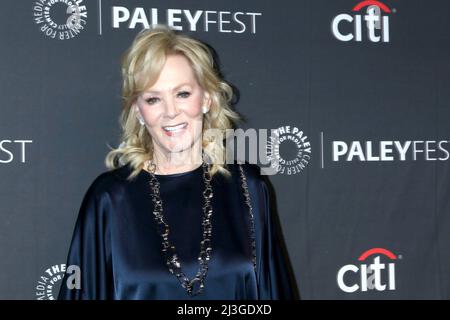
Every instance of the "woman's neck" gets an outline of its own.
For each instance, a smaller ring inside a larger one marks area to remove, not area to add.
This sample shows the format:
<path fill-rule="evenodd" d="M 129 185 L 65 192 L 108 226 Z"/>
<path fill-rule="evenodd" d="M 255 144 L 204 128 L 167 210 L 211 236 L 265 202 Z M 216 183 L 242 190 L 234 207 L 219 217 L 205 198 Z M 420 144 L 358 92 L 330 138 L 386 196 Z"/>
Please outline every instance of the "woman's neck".
<path fill-rule="evenodd" d="M 155 152 L 153 162 L 156 166 L 155 174 L 165 175 L 170 174 L 184 173 L 185 172 L 191 171 L 197 168 L 201 165 L 202 161 L 202 155 L 201 150 L 198 152 L 194 152 L 193 149 L 187 149 L 187 150 L 180 152 L 167 153 L 163 152 Z"/>

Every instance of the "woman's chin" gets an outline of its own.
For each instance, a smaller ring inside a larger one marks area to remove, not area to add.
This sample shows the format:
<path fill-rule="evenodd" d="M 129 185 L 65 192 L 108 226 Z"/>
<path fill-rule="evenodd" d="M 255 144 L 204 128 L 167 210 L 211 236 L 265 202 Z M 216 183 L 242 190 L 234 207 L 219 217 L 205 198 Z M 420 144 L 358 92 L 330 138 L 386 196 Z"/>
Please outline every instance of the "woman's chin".
<path fill-rule="evenodd" d="M 173 153 L 181 152 L 189 149 L 192 148 L 192 142 L 185 139 L 179 139 L 181 140 L 166 142 L 164 145 L 165 149 L 170 152 Z"/>

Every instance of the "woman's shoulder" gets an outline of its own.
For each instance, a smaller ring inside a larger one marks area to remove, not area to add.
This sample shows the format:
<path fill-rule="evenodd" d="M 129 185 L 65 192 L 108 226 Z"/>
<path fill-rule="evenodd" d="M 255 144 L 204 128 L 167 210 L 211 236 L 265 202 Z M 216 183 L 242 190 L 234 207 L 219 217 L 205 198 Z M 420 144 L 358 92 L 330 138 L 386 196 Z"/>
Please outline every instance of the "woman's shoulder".
<path fill-rule="evenodd" d="M 104 171 L 97 175 L 92 181 L 84 193 L 78 216 L 77 225 L 81 228 L 89 228 L 94 225 L 108 223 L 110 215 L 113 210 L 108 210 L 111 208 L 111 204 L 117 201 L 117 199 L 121 197 L 125 189 L 124 187 L 127 182 L 126 178 L 129 171 L 129 167 L 120 167 L 115 169 Z"/>
<path fill-rule="evenodd" d="M 131 168 L 127 164 L 117 168 L 104 171 L 97 175 L 92 181 L 87 191 L 96 195 L 102 194 L 106 192 L 116 192 L 126 186 L 126 185 L 131 183 L 131 181 L 127 179 L 131 172 Z"/>
<path fill-rule="evenodd" d="M 261 212 L 265 212 L 265 208 L 268 207 L 269 199 L 271 199 L 273 190 L 272 186 L 264 168 L 256 164 L 254 164 L 247 162 L 240 163 L 234 162 L 233 164 L 229 164 L 228 167 L 232 174 L 235 178 L 235 182 L 239 185 L 243 184 L 242 176 L 242 172 L 243 172 L 245 176 L 250 197 L 254 208 L 260 208 L 260 210 L 256 210 L 261 213 L 261 217 L 266 216 Z M 240 169 L 241 167 L 242 171 Z"/>
<path fill-rule="evenodd" d="M 239 166 L 241 167 L 246 178 L 249 183 L 255 183 L 261 185 L 265 185 L 267 182 L 267 178 L 264 173 L 264 169 L 259 166 L 260 165 L 249 163 L 248 161 L 242 162 L 237 162 L 236 160 L 232 163 L 226 165 L 231 172 L 231 173 L 240 177 L 241 173 Z"/>

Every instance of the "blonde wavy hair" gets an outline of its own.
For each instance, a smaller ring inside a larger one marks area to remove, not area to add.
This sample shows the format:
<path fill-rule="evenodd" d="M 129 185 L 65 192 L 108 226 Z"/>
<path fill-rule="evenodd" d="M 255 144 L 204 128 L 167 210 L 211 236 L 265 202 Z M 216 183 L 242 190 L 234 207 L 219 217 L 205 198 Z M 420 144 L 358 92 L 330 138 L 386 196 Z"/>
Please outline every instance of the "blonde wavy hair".
<path fill-rule="evenodd" d="M 138 33 L 131 45 L 122 57 L 122 75 L 123 79 L 122 92 L 123 105 L 119 121 L 122 131 L 119 145 L 116 149 L 109 146 L 111 150 L 106 156 L 105 165 L 110 170 L 118 168 L 126 164 L 130 164 L 132 171 L 128 178 L 130 180 L 136 176 L 143 168 L 146 160 L 153 160 L 153 139 L 145 127 L 139 124 L 133 105 L 140 94 L 156 82 L 165 62 L 166 56 L 170 54 L 180 54 L 187 58 L 193 69 L 196 79 L 201 87 L 211 98 L 210 110 L 204 115 L 202 133 L 202 149 L 211 164 L 210 176 L 220 173 L 228 177 L 230 174 L 224 165 L 226 156 L 223 138 L 227 133 L 226 129 L 231 129 L 242 119 L 239 114 L 231 109 L 231 103 L 233 96 L 233 89 L 220 76 L 215 64 L 213 54 L 207 45 L 191 37 L 179 33 L 166 26 L 157 25 L 150 29 L 144 29 Z M 205 130 L 214 129 L 222 134 L 222 139 L 211 139 L 205 135 Z"/>

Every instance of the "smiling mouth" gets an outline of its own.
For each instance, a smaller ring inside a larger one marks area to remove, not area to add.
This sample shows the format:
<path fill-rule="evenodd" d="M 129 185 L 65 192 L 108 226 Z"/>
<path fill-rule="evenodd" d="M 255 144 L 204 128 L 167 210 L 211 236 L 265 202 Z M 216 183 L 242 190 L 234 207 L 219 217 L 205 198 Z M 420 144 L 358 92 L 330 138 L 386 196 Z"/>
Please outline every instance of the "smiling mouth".
<path fill-rule="evenodd" d="M 170 136 L 183 131 L 187 126 L 188 124 L 185 122 L 172 126 L 163 126 L 162 128 L 165 132 L 166 134 Z"/>

